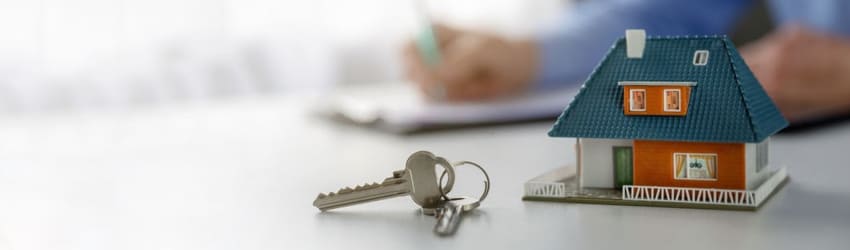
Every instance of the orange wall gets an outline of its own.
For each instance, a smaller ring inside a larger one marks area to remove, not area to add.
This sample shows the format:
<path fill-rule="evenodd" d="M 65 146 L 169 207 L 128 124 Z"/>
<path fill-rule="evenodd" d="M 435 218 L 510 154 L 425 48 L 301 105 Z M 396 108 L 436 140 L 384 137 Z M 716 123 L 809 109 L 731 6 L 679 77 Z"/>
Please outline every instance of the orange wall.
<path fill-rule="evenodd" d="M 645 141 L 635 140 L 633 148 L 634 152 L 634 170 L 633 181 L 634 185 L 683 187 L 713 188 L 730 189 L 745 189 L 745 149 L 744 144 L 705 143 L 651 141 Z M 673 153 L 708 153 L 717 154 L 717 180 L 688 180 L 674 179 Z"/>
<path fill-rule="evenodd" d="M 689 103 L 690 87 L 686 86 L 643 86 L 635 85 L 631 86 L 624 86 L 623 106 L 625 115 L 651 115 L 674 116 L 682 116 L 686 115 Z M 681 112 L 666 112 L 663 110 L 664 96 L 663 91 L 666 89 L 679 89 L 681 97 Z M 646 111 L 630 111 L 630 89 L 646 89 Z"/>

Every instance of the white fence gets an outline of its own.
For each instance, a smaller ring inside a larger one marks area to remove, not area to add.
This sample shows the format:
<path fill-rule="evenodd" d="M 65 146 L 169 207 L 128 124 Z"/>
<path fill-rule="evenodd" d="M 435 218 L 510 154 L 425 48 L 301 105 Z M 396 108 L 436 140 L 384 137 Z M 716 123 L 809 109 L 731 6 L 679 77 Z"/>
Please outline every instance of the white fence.
<path fill-rule="evenodd" d="M 566 187 L 564 183 L 538 183 L 530 182 L 525 184 L 525 195 L 535 197 L 566 197 Z"/>
<path fill-rule="evenodd" d="M 767 180 L 757 189 L 753 191 L 743 190 L 712 189 L 704 188 L 691 188 L 626 185 L 622 187 L 622 200 L 671 202 L 722 205 L 745 206 L 758 207 L 787 176 L 786 168 L 781 168 Z"/>

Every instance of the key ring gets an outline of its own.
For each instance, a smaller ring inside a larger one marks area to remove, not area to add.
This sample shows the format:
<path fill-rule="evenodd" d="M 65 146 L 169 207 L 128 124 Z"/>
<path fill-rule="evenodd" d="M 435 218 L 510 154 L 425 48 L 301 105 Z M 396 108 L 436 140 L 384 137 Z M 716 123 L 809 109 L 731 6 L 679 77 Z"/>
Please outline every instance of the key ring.
<path fill-rule="evenodd" d="M 484 182 L 485 186 L 484 190 L 482 194 L 478 199 L 478 203 L 484 201 L 487 196 L 489 192 L 490 186 L 490 179 L 488 174 L 484 168 L 476 163 L 468 161 L 462 161 L 458 162 L 452 163 L 452 167 L 455 167 L 465 165 L 471 165 L 476 167 L 484 174 L 485 180 Z M 446 200 L 451 200 L 446 195 L 443 189 L 441 184 L 438 186 L 442 197 Z M 439 178 L 439 183 L 442 183 L 444 176 L 448 173 L 445 169 Z"/>
<path fill-rule="evenodd" d="M 443 167 L 443 171 L 439 180 L 437 186 L 440 192 L 441 196 L 444 200 L 449 200 L 444 191 L 444 188 L 442 184 L 443 178 L 448 172 L 449 178 L 446 184 L 445 189 L 451 192 L 455 180 L 455 176 L 454 165 L 448 162 L 445 158 L 439 157 L 435 157 L 435 161 L 437 165 Z"/>

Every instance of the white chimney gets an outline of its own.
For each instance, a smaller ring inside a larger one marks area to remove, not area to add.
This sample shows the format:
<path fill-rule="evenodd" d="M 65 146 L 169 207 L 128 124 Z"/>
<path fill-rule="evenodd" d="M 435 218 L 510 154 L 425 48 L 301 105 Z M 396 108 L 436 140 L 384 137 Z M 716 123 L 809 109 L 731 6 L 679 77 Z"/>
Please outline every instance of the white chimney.
<path fill-rule="evenodd" d="M 627 58 L 642 58 L 645 46 L 646 40 L 646 35 L 645 30 L 641 29 L 627 29 L 625 33 L 627 49 Z"/>

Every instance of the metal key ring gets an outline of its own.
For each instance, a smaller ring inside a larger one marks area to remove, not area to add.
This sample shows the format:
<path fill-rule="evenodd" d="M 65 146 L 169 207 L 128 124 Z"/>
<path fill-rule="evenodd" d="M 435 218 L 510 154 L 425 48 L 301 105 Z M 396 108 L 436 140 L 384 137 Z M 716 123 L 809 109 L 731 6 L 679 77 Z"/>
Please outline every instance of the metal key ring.
<path fill-rule="evenodd" d="M 444 191 L 444 187 L 442 185 L 443 181 L 443 177 L 448 173 L 449 177 L 448 181 L 445 186 L 445 190 L 448 190 L 448 193 L 452 191 L 455 180 L 455 176 L 454 165 L 450 163 L 444 158 L 436 156 L 438 157 L 434 157 L 435 163 L 440 166 L 443 167 L 443 171 L 439 180 L 437 186 L 440 192 L 441 196 L 444 200 L 450 199 L 446 195 Z"/>
<path fill-rule="evenodd" d="M 485 184 L 485 188 L 482 194 L 478 199 L 478 203 L 484 201 L 487 196 L 489 192 L 490 186 L 490 179 L 488 174 L 484 168 L 476 163 L 468 161 L 460 161 L 452 164 L 452 167 L 455 167 L 463 165 L 471 165 L 477 167 L 484 175 L 485 179 L 484 184 Z M 438 185 L 442 196 L 445 200 L 450 200 L 446 195 L 441 185 Z M 448 172 L 444 170 L 439 179 L 439 183 L 442 183 L 444 177 Z"/>

